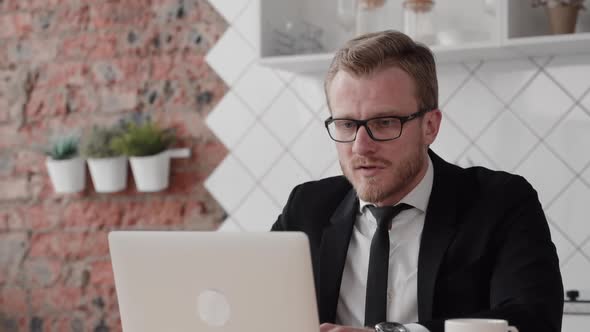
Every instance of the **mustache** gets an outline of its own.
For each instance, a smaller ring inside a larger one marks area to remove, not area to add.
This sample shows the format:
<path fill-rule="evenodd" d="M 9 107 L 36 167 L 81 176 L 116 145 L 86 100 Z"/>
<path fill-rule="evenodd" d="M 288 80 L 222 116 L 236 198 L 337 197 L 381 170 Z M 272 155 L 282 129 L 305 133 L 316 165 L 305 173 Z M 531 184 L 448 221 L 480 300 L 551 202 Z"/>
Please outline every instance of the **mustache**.
<path fill-rule="evenodd" d="M 356 168 L 370 166 L 382 167 L 386 167 L 391 165 L 391 162 L 387 160 L 378 158 L 371 158 L 356 156 L 358 157 L 353 157 L 351 160 L 351 167 Z"/>

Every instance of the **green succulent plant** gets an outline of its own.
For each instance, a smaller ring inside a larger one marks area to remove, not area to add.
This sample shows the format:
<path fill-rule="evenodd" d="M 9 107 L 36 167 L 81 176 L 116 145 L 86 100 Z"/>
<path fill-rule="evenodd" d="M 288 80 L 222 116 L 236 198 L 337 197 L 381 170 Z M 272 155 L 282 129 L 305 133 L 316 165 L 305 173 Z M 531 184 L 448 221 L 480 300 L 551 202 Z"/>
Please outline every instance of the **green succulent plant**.
<path fill-rule="evenodd" d="M 173 130 L 169 129 L 162 129 L 149 119 L 139 123 L 128 123 L 124 132 L 119 136 L 113 139 L 110 145 L 112 149 L 118 153 L 129 156 L 147 156 L 154 155 L 166 150 L 175 140 L 175 135 Z"/>
<path fill-rule="evenodd" d="M 120 156 L 121 154 L 113 149 L 111 146 L 112 141 L 123 133 L 123 129 L 117 126 L 113 127 L 104 127 L 94 126 L 91 131 L 82 137 L 80 144 L 80 154 L 86 158 L 107 158 Z"/>
<path fill-rule="evenodd" d="M 65 136 L 59 137 L 53 140 L 50 144 L 49 148 L 44 151 L 46 155 L 50 157 L 54 160 L 62 160 L 71 159 L 78 156 L 79 140 L 77 136 L 72 135 L 70 136 Z"/>

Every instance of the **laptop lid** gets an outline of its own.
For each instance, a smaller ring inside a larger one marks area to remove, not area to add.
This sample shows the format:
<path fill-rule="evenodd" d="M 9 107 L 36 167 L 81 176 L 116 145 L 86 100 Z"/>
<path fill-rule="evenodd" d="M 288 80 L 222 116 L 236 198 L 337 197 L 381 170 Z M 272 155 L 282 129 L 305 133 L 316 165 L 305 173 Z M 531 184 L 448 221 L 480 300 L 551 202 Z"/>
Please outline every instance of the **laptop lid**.
<path fill-rule="evenodd" d="M 213 332 L 237 331 L 252 332 L 310 332 L 319 331 L 319 324 L 308 240 L 304 233 L 284 232 L 248 233 L 160 231 L 114 231 L 109 234 L 109 243 L 123 332 L 179 332 L 184 331 Z"/>

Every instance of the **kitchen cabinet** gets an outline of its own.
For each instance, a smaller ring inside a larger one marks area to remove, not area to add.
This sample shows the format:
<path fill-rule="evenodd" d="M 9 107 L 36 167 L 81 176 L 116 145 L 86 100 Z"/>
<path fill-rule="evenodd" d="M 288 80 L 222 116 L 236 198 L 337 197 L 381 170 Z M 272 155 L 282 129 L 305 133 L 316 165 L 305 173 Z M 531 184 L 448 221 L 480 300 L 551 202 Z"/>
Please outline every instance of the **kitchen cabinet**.
<path fill-rule="evenodd" d="M 536 56 L 581 53 L 590 53 L 590 10 L 580 10 L 575 34 L 550 35 L 547 15 L 543 7 L 533 8 L 528 0 L 435 0 L 434 10 L 436 37 L 436 42 L 430 46 L 434 53 L 438 63 L 447 63 L 507 58 L 523 56 Z M 282 70 L 303 73 L 314 73 L 326 71 L 335 50 L 353 35 L 343 29 L 336 13 L 337 0 L 261 0 L 260 17 L 260 32 L 261 42 L 259 62 L 264 65 Z M 387 5 L 392 29 L 403 31 L 403 21 L 402 0 L 388 0 Z"/>

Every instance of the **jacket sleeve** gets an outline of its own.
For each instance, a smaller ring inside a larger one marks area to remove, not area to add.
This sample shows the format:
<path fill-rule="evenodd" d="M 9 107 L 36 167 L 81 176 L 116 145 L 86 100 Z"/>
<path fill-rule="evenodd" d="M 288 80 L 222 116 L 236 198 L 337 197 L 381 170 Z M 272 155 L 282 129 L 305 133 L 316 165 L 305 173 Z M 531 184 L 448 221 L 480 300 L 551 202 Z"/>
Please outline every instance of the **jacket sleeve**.
<path fill-rule="evenodd" d="M 288 199 L 282 212 L 278 217 L 274 224 L 271 227 L 271 231 L 288 231 L 292 230 L 293 225 L 290 225 L 289 220 L 290 215 L 290 211 L 295 203 L 298 191 L 299 192 L 302 185 L 297 185 L 291 192 Z"/>
<path fill-rule="evenodd" d="M 517 327 L 520 332 L 560 332 L 563 312 L 563 287 L 556 250 L 550 236 L 548 225 L 536 192 L 522 177 L 515 177 L 517 182 L 511 182 L 506 189 L 517 193 L 518 198 L 503 205 L 508 207 L 505 211 L 496 235 L 499 239 L 495 257 L 495 262 L 490 283 L 490 310 L 474 313 L 468 316 L 472 318 L 494 318 L 507 320 L 509 324 Z M 433 332 L 444 332 L 444 320 L 418 322 Z"/>

